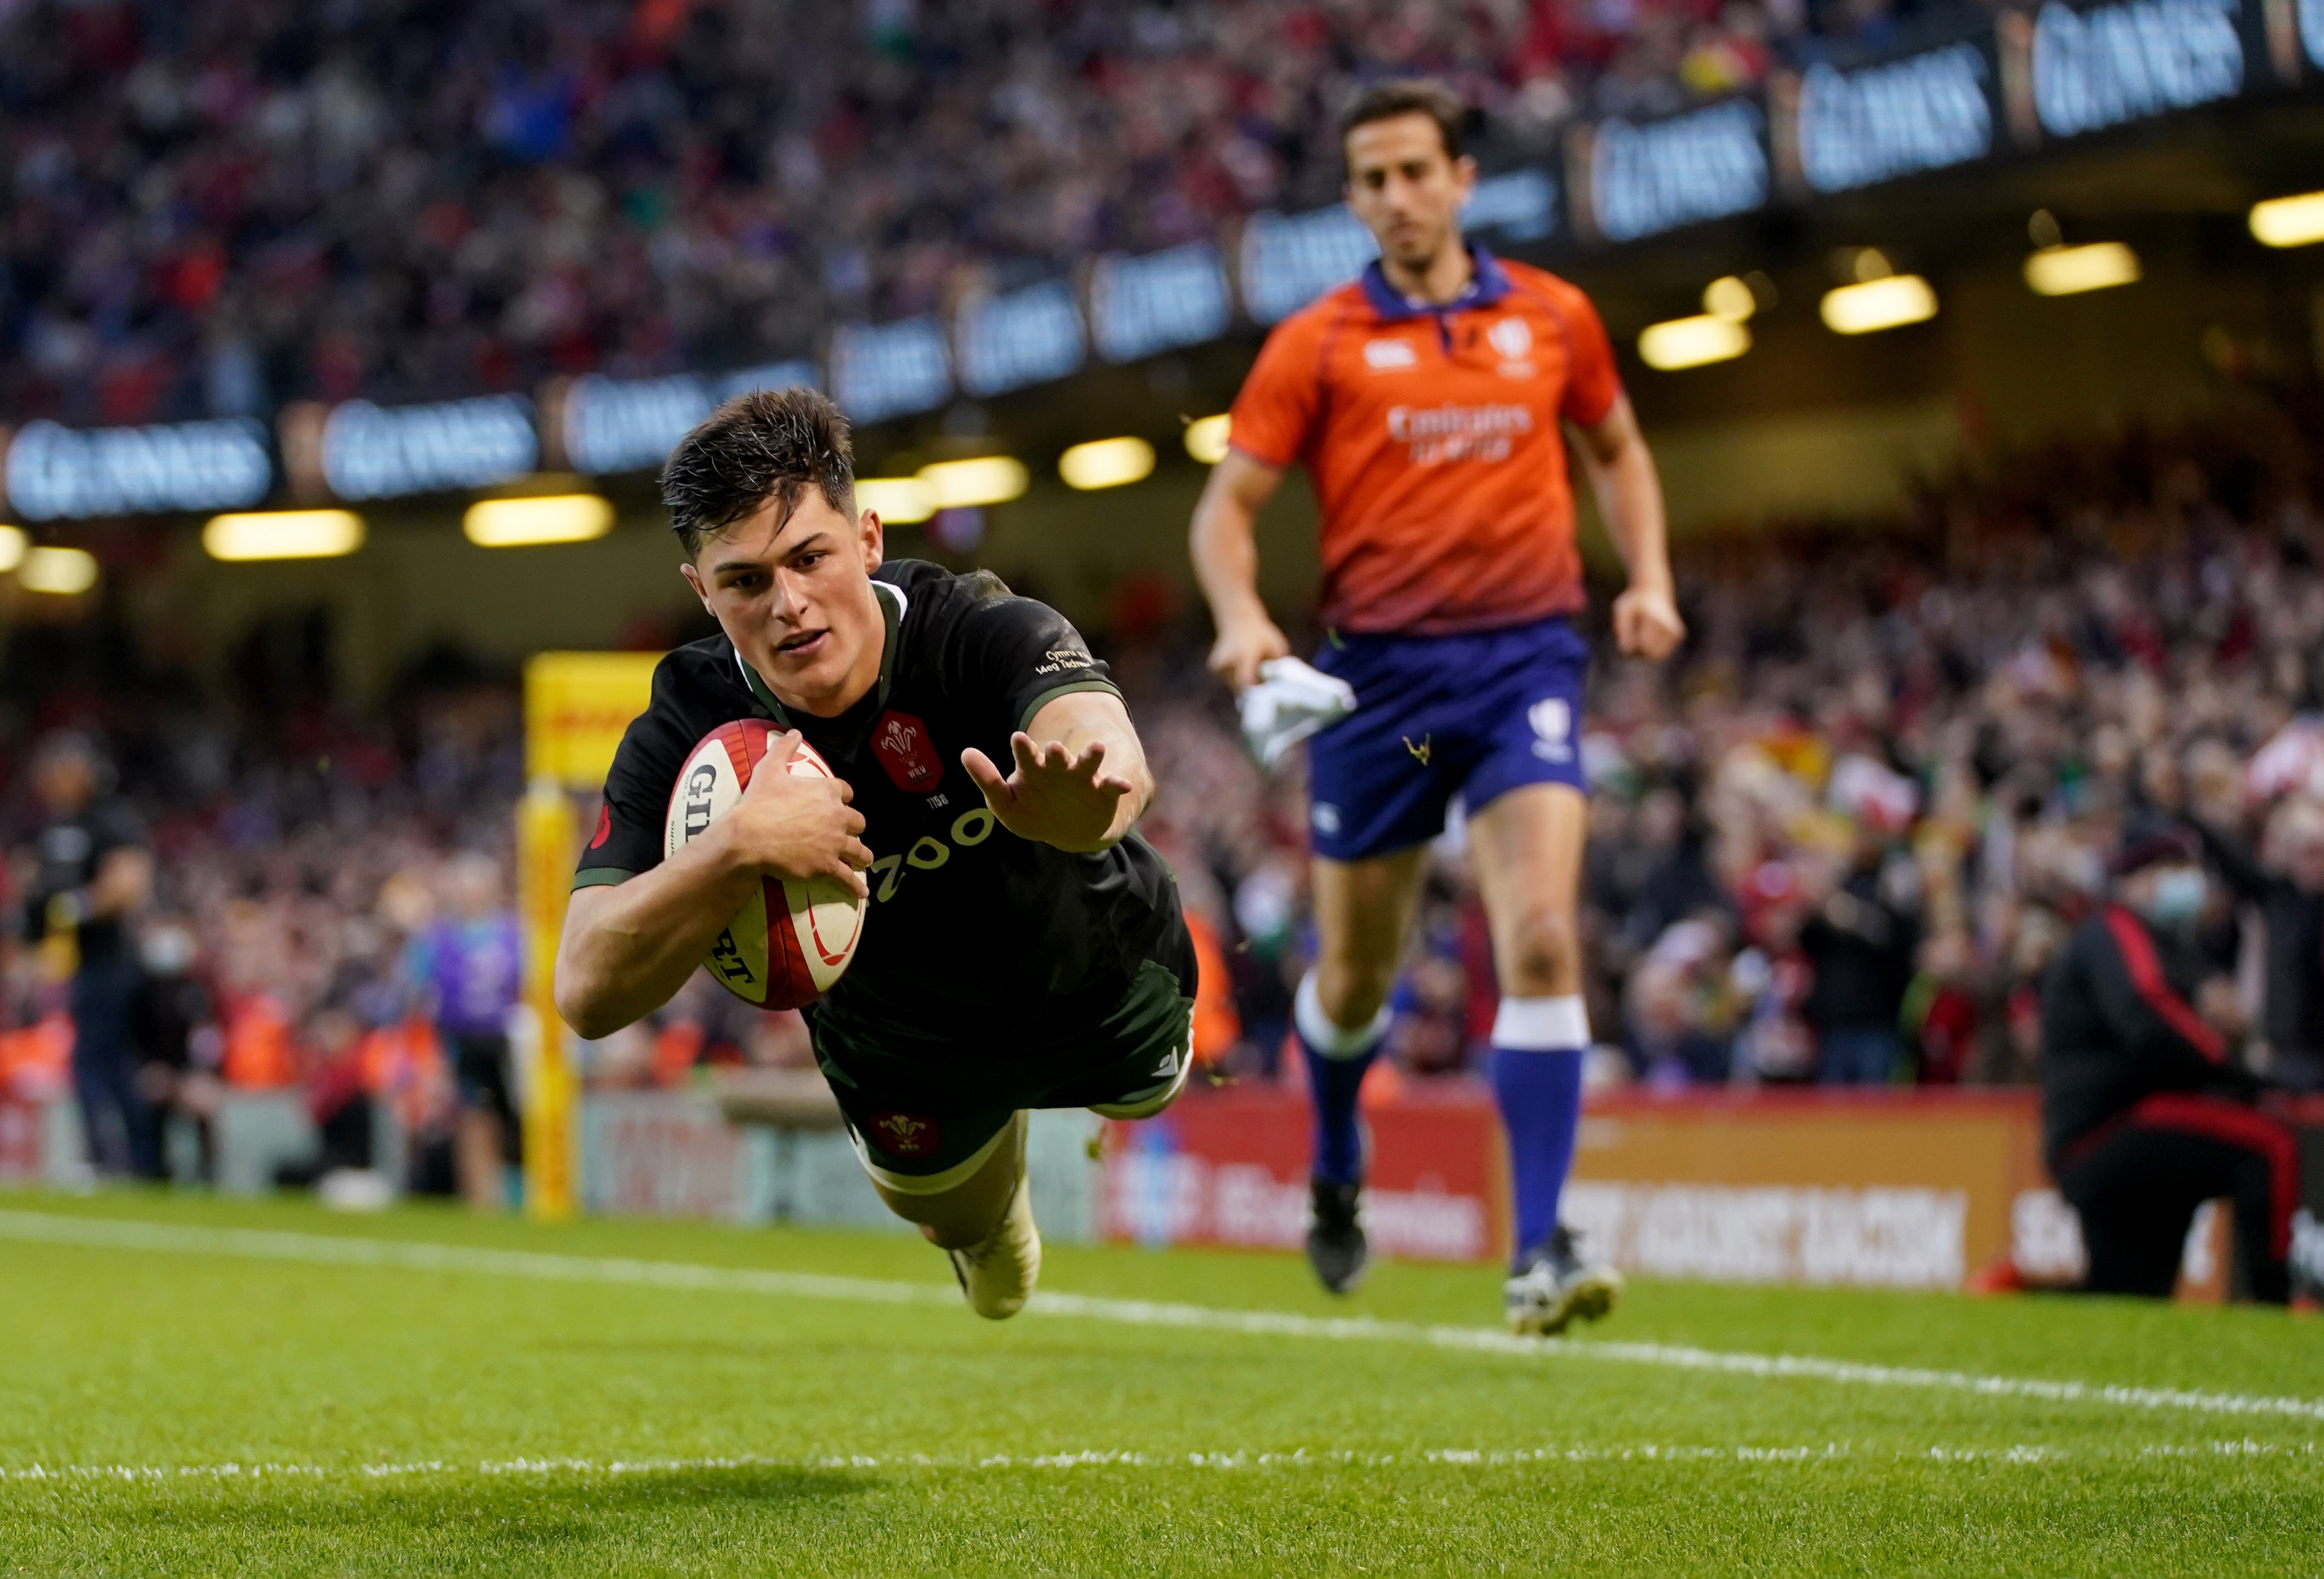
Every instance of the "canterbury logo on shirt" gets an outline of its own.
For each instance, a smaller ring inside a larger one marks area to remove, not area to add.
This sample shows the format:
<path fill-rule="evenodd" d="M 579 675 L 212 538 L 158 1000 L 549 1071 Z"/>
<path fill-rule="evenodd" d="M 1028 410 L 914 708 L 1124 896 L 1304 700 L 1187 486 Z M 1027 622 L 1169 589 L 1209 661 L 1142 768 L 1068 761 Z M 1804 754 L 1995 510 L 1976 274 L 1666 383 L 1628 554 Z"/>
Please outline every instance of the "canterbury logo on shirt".
<path fill-rule="evenodd" d="M 1515 437 L 1533 431 L 1535 417 L 1526 406 L 1512 404 L 1470 406 L 1448 404 L 1435 407 L 1395 406 L 1387 412 L 1386 422 L 1390 439 L 1407 445 L 1412 464 L 1432 466 L 1458 462 L 1500 462 L 1509 457 Z"/>

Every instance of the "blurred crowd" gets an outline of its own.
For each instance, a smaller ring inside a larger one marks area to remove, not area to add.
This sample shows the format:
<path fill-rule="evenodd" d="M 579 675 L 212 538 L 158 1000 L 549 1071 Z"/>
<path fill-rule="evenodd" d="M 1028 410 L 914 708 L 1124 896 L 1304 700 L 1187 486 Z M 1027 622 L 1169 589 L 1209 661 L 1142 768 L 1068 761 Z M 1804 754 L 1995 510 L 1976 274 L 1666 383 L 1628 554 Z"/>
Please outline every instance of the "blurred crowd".
<path fill-rule="evenodd" d="M 378 704 L 357 711 L 333 700 L 314 622 L 295 615 L 254 630 L 213 695 L 120 624 L 20 627 L 0 656 L 0 1100 L 79 1099 L 92 1161 L 104 1174 L 209 1178 L 217 1166 L 215 1119 L 228 1093 L 275 1093 L 303 1111 L 304 1123 L 270 1125 L 266 1144 L 285 1153 L 276 1183 L 309 1184 L 336 1174 L 394 1175 L 394 1188 L 503 1203 L 519 1158 L 525 1016 L 512 852 L 514 801 L 523 780 L 520 697 L 512 677 L 450 647 L 420 654 Z M 800 1016 L 763 1014 L 731 998 L 703 975 L 649 1021 L 584 1050 L 584 1077 L 611 1086 L 678 1085 L 726 1065 L 812 1066 Z"/>
<path fill-rule="evenodd" d="M 267 413 L 288 399 L 412 400 L 530 387 L 552 372 L 715 370 L 807 353 L 828 323 L 927 311 L 965 287 L 1055 275 L 1087 255 L 1213 238 L 1238 215 L 1328 204 L 1341 181 L 1332 117 L 1357 84 L 1388 74 L 1438 74 L 1480 106 L 1495 157 L 1545 159 L 1574 114 L 1655 115 L 1756 83 L 1771 67 L 1892 44 L 1924 0 L 862 0 L 821 5 L 802 0 L 0 0 L 0 410 L 88 424 Z M 1926 0 L 1941 26 L 1960 0 Z"/>
<path fill-rule="evenodd" d="M 2134 814 L 2181 817 L 2201 834 L 2214 877 L 2203 945 L 2238 985 L 2252 1066 L 2294 1088 L 2324 1085 L 2324 539 L 2301 445 L 2273 420 L 2054 449 L 1925 489 L 1906 519 L 1873 530 L 1764 531 L 1681 548 L 1678 576 L 1692 636 L 1681 659 L 1663 669 L 1600 658 L 1583 748 L 1593 789 L 1582 901 L 1586 984 L 1601 1083 L 2030 1083 L 2039 1051 L 2039 979 L 2061 941 L 2106 894 L 2107 858 Z M 1240 1067 L 1276 1070 L 1290 993 L 1303 965 L 1304 799 L 1295 762 L 1268 780 L 1240 751 L 1221 706 L 1187 700 L 1140 710 L 1164 789 L 1148 823 L 1195 902 L 1219 919 L 1243 1014 Z M 1455 826 L 1438 844 L 1419 939 L 1396 996 L 1391 1051 L 1406 1075 L 1460 1071 L 1482 1056 L 1495 1010 L 1489 942 Z"/>
<path fill-rule="evenodd" d="M 483 1146 L 513 1147 L 506 1092 L 462 1067 L 462 1034 L 504 1035 L 519 963 L 505 874 L 511 805 L 521 758 L 513 689 L 456 656 L 424 656 L 377 711 L 359 720 L 319 697 L 263 684 L 228 701 L 202 693 L 183 672 L 149 663 L 136 635 L 107 621 L 90 628 L 20 627 L 5 654 L 5 865 L 0 892 L 13 920 L 0 946 L 0 1095 L 38 1099 L 75 1093 L 90 1116 L 92 1157 L 107 1172 L 200 1173 L 211 1166 L 211 1120 L 223 1089 L 298 1091 L 323 1140 L 323 1152 L 301 1176 L 374 1164 L 381 1118 L 393 1116 L 417 1187 L 448 1191 L 473 1163 Z M 463 1115 L 492 1115 L 490 1134 Z M 171 1155 L 173 1133 L 194 1154 Z"/>
<path fill-rule="evenodd" d="M 2052 449 L 1926 487 L 1901 521 L 1703 540 L 1678 555 L 1690 646 L 1665 668 L 1600 659 L 1583 747 L 1593 794 L 1582 910 L 1596 1080 L 1669 1088 L 1702 1085 L 2027 1083 L 2039 1052 L 2038 980 L 2066 933 L 2105 894 L 2107 858 L 2133 815 L 2176 816 L 2201 833 L 2214 878 L 2202 944 L 2238 985 L 2252 1066 L 2292 1087 L 2324 1085 L 2324 526 L 2292 425 L 2269 418 Z M 321 695 L 204 700 L 168 668 L 143 668 L 130 632 L 30 627 L 13 637 L 0 687 L 0 820 L 12 927 L 0 945 L 0 1092 L 39 1097 L 73 1086 L 74 984 L 104 951 L 107 850 L 146 851 L 149 868 L 115 929 L 135 1011 L 121 1026 L 138 1079 L 100 1144 L 113 1166 L 152 1171 L 170 1113 L 196 1136 L 222 1088 L 298 1090 L 326 1140 L 321 1167 L 372 1165 L 380 1115 L 395 1117 L 413 1184 L 491 1195 L 518 1141 L 512 1111 L 523 1033 L 508 849 L 521 759 L 516 693 L 506 678 L 441 652 L 418 660 L 383 703 L 356 717 Z M 1305 794 L 1296 755 L 1271 776 L 1254 766 L 1165 582 L 1131 578 L 1096 637 L 1132 701 L 1161 788 L 1142 831 L 1174 864 L 1207 964 L 1196 1052 L 1219 1079 L 1285 1079 L 1289 995 L 1306 961 Z M 1461 1074 L 1482 1058 L 1496 1005 L 1489 945 L 1455 825 L 1438 844 L 1420 929 L 1393 1001 L 1392 1079 Z M 597 1086 L 681 1086 L 722 1065 L 811 1065 L 799 1016 L 751 1011 L 700 975 L 667 1010 L 584 1052 L 584 1077 Z"/>

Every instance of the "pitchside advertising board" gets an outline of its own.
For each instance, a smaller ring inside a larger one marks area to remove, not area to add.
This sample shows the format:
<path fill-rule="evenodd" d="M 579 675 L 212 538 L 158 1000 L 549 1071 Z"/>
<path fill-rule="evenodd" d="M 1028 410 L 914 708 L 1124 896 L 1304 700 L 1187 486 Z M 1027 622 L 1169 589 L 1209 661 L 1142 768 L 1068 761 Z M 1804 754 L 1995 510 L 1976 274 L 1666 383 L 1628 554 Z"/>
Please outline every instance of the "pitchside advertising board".
<path fill-rule="evenodd" d="M 1158 1118 L 1134 1124 L 1109 1123 L 1102 1147 L 1102 1230 L 1108 1238 L 1146 1244 L 1206 1244 L 1250 1248 L 1295 1249 L 1303 1243 L 1309 1214 L 1307 1105 L 1302 1094 L 1279 1088 L 1241 1088 L 1229 1092 L 1192 1094 Z M 1421 1091 L 1366 1110 L 1372 1157 L 1365 1196 L 1365 1223 L 1373 1244 L 1386 1254 L 1413 1259 L 1468 1262 L 1493 1259 L 1509 1237 L 1506 1155 L 1489 1100 L 1463 1084 Z"/>
<path fill-rule="evenodd" d="M 1646 1275 L 1748 1282 L 1949 1290 L 2006 1261 L 2035 1283 L 2070 1284 L 2084 1270 L 2079 1220 L 2049 1182 L 2039 1160 L 2039 1097 L 2030 1090 L 1847 1093 L 1720 1092 L 1593 1098 L 1583 1123 L 1563 1216 L 1618 1266 Z M 1107 1126 L 1099 1220 L 1107 1238 L 1151 1245 L 1197 1244 L 1290 1251 L 1301 1244 L 1307 1223 L 1309 1109 L 1297 1090 L 1246 1087 L 1192 1094 L 1157 1120 Z M 1453 1081 L 1416 1087 L 1365 1109 L 1372 1155 L 1364 1210 L 1372 1242 L 1388 1255 L 1451 1262 L 1497 1261 L 1510 1252 L 1506 1154 L 1489 1093 L 1479 1084 Z M 2324 1102 L 2286 1111 L 2301 1134 L 2304 1201 L 2295 1222 L 2294 1268 L 2310 1292 L 2324 1291 Z M 2225 1203 L 2212 1203 L 2190 1225 L 2181 1297 L 2222 1299 L 2237 1283 Z"/>

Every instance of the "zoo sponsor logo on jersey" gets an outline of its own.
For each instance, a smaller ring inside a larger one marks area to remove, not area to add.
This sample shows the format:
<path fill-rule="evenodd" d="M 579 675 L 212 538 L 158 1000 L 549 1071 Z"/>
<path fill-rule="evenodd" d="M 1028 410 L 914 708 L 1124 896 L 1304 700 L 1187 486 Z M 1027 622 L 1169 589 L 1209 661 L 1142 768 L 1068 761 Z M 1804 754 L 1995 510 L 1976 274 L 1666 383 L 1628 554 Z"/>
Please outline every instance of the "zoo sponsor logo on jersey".
<path fill-rule="evenodd" d="M 1418 466 L 1434 466 L 1461 462 L 1499 463 L 1508 458 L 1516 437 L 1534 431 L 1534 414 L 1526 407 L 1515 404 L 1469 406 L 1449 404 L 1434 407 L 1394 406 L 1385 418 L 1390 439 L 1408 446 L 1410 463 Z"/>
<path fill-rule="evenodd" d="M 919 836 L 907 851 L 878 858 L 866 871 L 867 881 L 877 880 L 872 886 L 872 898 L 882 903 L 894 897 L 904 878 L 906 869 L 936 870 L 948 865 L 955 848 L 973 848 L 990 838 L 997 825 L 997 817 L 988 806 L 980 804 L 956 817 L 949 828 L 950 841 L 929 833 Z"/>

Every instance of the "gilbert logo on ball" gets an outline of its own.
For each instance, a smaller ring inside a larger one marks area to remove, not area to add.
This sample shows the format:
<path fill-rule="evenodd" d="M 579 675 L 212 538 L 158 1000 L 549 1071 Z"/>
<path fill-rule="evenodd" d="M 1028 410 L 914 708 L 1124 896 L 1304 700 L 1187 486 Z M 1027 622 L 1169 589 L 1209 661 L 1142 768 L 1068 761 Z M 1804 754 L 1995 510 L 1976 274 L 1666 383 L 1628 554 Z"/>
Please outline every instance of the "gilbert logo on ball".
<path fill-rule="evenodd" d="M 835 986 L 855 953 L 862 922 L 862 904 L 849 886 L 831 877 L 802 881 L 766 877 L 712 945 L 706 963 L 714 977 L 742 1000 L 769 1010 L 801 1007 Z M 747 719 L 723 724 L 699 740 L 682 766 L 666 815 L 665 857 L 674 856 L 739 803 L 776 730 L 765 720 Z M 802 740 L 787 766 L 793 776 L 835 776 L 820 755 Z"/>

